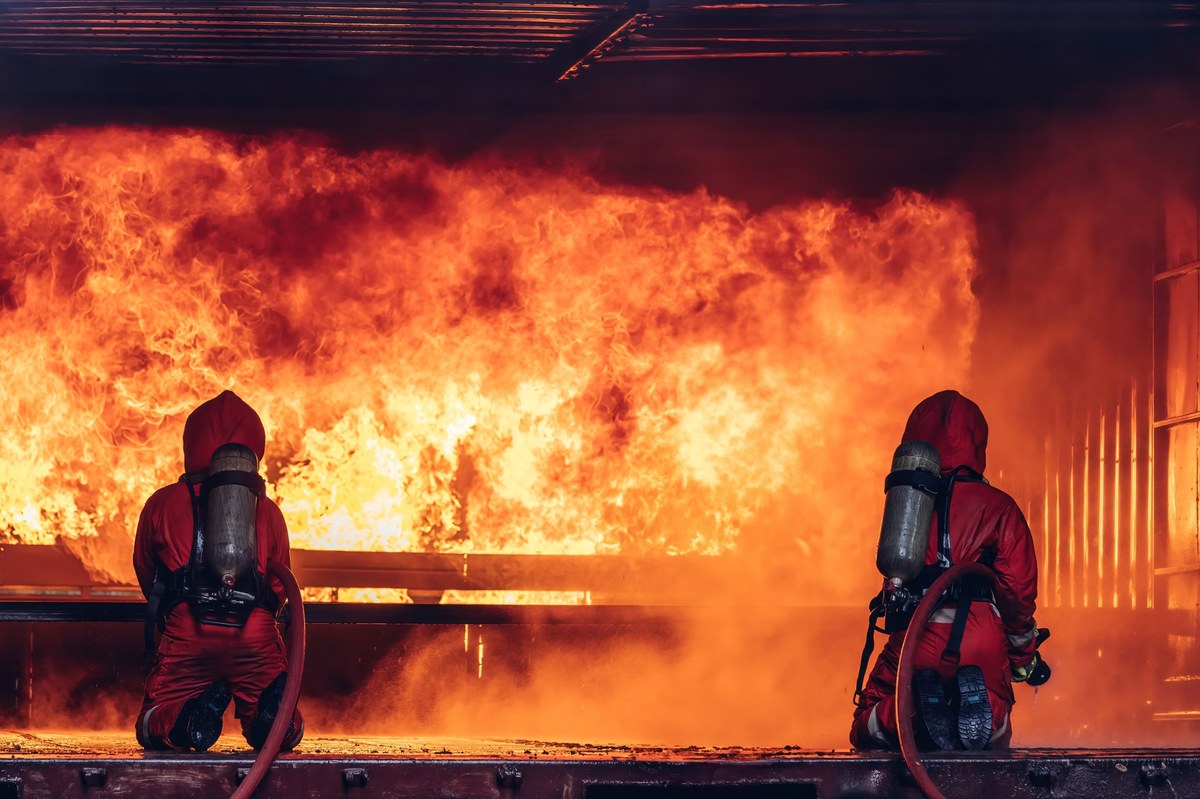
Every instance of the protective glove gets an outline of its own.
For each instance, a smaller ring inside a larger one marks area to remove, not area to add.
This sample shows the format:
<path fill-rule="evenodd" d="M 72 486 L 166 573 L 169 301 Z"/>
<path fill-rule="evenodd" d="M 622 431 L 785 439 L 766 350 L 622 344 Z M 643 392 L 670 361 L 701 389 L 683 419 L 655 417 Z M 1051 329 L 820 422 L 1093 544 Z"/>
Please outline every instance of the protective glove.
<path fill-rule="evenodd" d="M 1039 661 L 1039 656 L 1035 653 L 1032 660 L 1027 664 L 1023 666 L 1011 666 L 1011 678 L 1013 683 L 1022 683 L 1027 681 L 1031 675 L 1035 666 Z"/>
<path fill-rule="evenodd" d="M 1012 682 L 1026 682 L 1031 686 L 1036 687 L 1045 683 L 1051 677 L 1051 670 L 1047 663 L 1035 652 L 1032 660 L 1027 665 L 1019 667 L 1015 666 L 1011 668 Z"/>

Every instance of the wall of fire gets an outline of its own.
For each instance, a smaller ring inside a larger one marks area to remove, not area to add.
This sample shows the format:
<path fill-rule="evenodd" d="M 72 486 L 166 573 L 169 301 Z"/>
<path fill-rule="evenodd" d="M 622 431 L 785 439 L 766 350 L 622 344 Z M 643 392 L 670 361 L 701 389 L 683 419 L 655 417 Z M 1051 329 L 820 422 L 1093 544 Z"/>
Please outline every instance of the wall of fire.
<path fill-rule="evenodd" d="M 1024 474 L 1001 475 L 998 483 L 1021 498 L 1036 538 L 1042 574 L 1040 603 L 1056 633 L 1048 658 L 1064 666 L 1041 700 L 1048 705 L 1047 693 L 1067 690 L 1077 677 L 1059 654 L 1070 650 L 1098 652 L 1101 644 L 1079 640 L 1118 619 L 1130 635 L 1132 618 L 1143 620 L 1173 611 L 1169 646 L 1175 659 L 1166 676 L 1184 687 L 1187 675 L 1199 673 L 1186 658 L 1195 645 L 1195 609 L 1200 598 L 1200 573 L 1197 530 L 1200 525 L 1200 237 L 1197 127 L 1184 124 L 1161 134 L 1166 161 L 1162 246 L 1153 270 L 1146 266 L 1146 293 L 1130 301 L 1156 307 L 1154 370 L 1128 377 L 1117 393 L 1060 409 L 1044 444 L 1033 484 L 1014 485 Z M 30 628 L 9 627 L 0 638 L 0 651 L 30 653 L 0 673 L 13 684 L 12 713 L 0 706 L 0 722 L 9 717 L 28 727 L 34 656 L 50 671 L 78 656 L 78 643 L 68 630 L 39 630 L 36 656 Z M 502 670 L 501 657 L 526 657 L 533 648 L 523 640 L 501 641 L 501 632 L 488 632 L 488 673 L 482 672 L 482 634 L 468 629 L 466 638 L 456 629 L 441 673 L 482 683 Z M 127 691 L 126 702 L 112 701 L 112 719 L 136 704 L 138 675 L 113 669 L 102 684 L 89 674 L 85 691 L 73 691 L 53 704 L 82 713 L 94 712 L 94 694 Z M 708 170 L 729 176 L 765 150 L 773 161 L 798 147 L 790 129 L 774 149 L 763 147 L 759 132 L 742 147 L 713 146 L 701 149 Z M 89 629 L 87 651 L 97 662 L 133 665 L 129 654 L 138 651 L 137 629 Z M 355 664 L 316 663 L 313 667 L 339 694 L 350 697 L 361 682 L 362 658 Z M 328 624 L 315 633 L 325 640 L 314 651 L 340 655 L 355 648 L 359 639 L 352 630 L 330 630 Z M 365 660 L 375 662 L 401 640 L 400 632 L 369 630 L 372 643 Z M 629 172 L 647 173 L 650 149 L 633 147 L 623 153 Z M 763 181 L 749 198 L 756 206 L 778 201 L 779 182 Z M 418 631 L 403 643 L 413 652 L 432 650 L 435 631 Z M 808 181 L 847 186 L 844 174 L 807 176 Z M 914 160 L 911 172 L 928 180 L 929 164 Z M 1142 642 L 1129 641 L 1124 658 L 1138 656 Z M 656 181 L 671 184 L 669 166 L 659 167 Z M 690 171 L 679 167 L 676 180 L 688 189 Z M 856 640 L 861 617 L 857 607 L 850 618 Z M 736 188 L 748 181 L 726 176 Z M 1076 706 L 1067 692 L 1061 704 Z M 1103 641 L 1107 658 L 1117 654 Z M 529 670 L 524 661 L 513 672 Z M 50 704 L 43 690 L 38 701 Z M 785 185 L 793 192 L 799 180 Z"/>

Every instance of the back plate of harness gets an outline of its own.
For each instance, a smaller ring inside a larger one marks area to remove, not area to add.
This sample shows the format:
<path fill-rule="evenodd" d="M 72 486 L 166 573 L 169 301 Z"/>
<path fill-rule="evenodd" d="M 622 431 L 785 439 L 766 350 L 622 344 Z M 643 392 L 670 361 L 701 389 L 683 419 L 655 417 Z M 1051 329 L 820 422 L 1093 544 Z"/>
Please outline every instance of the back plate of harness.
<path fill-rule="evenodd" d="M 917 577 L 897 587 L 885 580 L 884 590 L 870 603 L 872 608 L 882 606 L 884 621 L 883 630 L 888 633 L 898 632 L 906 629 L 917 606 L 932 583 L 953 565 L 949 520 L 950 504 L 956 482 L 983 482 L 983 476 L 969 467 L 961 466 L 951 472 L 944 478 L 942 491 L 938 494 L 937 501 L 938 522 L 937 563 L 926 566 Z M 991 592 L 986 586 L 979 586 L 973 581 L 964 581 L 950 589 L 944 598 L 952 601 L 982 599 L 991 601 Z M 986 551 L 980 561 L 990 566 L 995 554 Z"/>
<path fill-rule="evenodd" d="M 187 486 L 193 514 L 193 542 L 187 566 L 167 573 L 160 563 L 148 600 L 145 638 L 147 653 L 154 650 L 154 627 L 163 628 L 167 617 L 177 604 L 185 601 L 200 624 L 241 628 L 255 607 L 261 607 L 274 614 L 279 610 L 278 598 L 267 582 L 266 576 L 256 568 L 235 580 L 223 582 L 205 566 L 203 555 L 206 529 L 207 503 L 210 490 L 226 485 L 239 485 L 248 488 L 259 498 L 263 496 L 264 482 L 258 474 L 238 471 L 223 471 L 208 475 L 205 471 L 183 474 L 179 480 Z"/>
<path fill-rule="evenodd" d="M 208 499 L 211 491 L 224 485 L 239 485 L 249 489 L 258 497 L 262 496 L 265 484 L 259 474 L 239 471 L 221 471 L 208 475 L 184 475 L 182 479 L 187 483 L 192 503 L 194 526 L 193 545 L 188 565 L 184 567 L 182 597 L 189 605 L 200 623 L 220 626 L 243 627 L 252 609 L 263 605 L 262 601 L 269 594 L 273 605 L 278 606 L 273 591 L 265 590 L 266 577 L 255 568 L 235 580 L 221 581 L 204 562 Z"/>

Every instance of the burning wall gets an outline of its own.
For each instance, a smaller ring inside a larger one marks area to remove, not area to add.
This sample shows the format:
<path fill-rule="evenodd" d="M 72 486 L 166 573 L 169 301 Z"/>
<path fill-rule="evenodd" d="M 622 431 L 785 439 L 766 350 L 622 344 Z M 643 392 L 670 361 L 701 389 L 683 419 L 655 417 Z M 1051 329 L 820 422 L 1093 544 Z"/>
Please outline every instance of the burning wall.
<path fill-rule="evenodd" d="M 142 500 L 180 470 L 177 441 L 185 414 L 200 400 L 229 386 L 261 410 L 268 429 L 267 475 L 299 546 L 358 549 L 587 553 L 770 551 L 804 564 L 808 588 L 859 589 L 815 566 L 828 539 L 867 558 L 876 519 L 856 512 L 877 502 L 876 475 L 912 402 L 965 376 L 976 319 L 972 218 L 960 204 L 898 192 L 872 213 L 829 202 L 796 203 L 756 213 L 703 191 L 679 194 L 601 184 L 578 171 L 532 171 L 496 161 L 450 166 L 388 150 L 348 154 L 294 138 L 240 139 L 204 131 L 63 130 L 0 144 L 3 271 L 4 411 L 12 430 L 0 452 L 0 535 L 23 541 L 70 540 L 98 572 L 127 577 L 131 534 Z"/>
<path fill-rule="evenodd" d="M 599 181 L 574 168 L 530 168 L 499 158 L 454 165 L 384 150 L 350 153 L 292 137 L 244 139 L 203 131 L 67 130 L 0 144 L 0 266 L 4 271 L 0 331 L 8 356 L 0 396 L 12 433 L 0 446 L 0 535 L 30 542 L 66 538 L 99 574 L 126 575 L 133 524 L 144 497 L 178 473 L 182 418 L 200 400 L 230 386 L 263 411 L 269 429 L 268 476 L 300 546 L 362 549 L 573 553 L 738 553 L 756 564 L 730 578 L 760 582 L 767 602 L 861 605 L 878 580 L 871 567 L 882 473 L 908 408 L 925 393 L 955 384 L 975 393 L 994 425 L 993 474 L 1006 489 L 1022 478 L 1053 425 L 1044 397 L 1082 396 L 1137 368 L 1141 305 L 1106 310 L 1138 287 L 1137 253 L 1153 203 L 1136 174 L 1144 160 L 1110 160 L 1112 140 L 1097 122 L 1088 148 L 1070 131 L 1031 157 L 972 172 L 956 189 L 966 203 L 899 191 L 870 209 L 832 201 L 789 202 L 754 210 L 702 190 L 668 191 Z M 769 620 L 679 625 L 661 635 L 599 642 L 567 636 L 525 663 L 511 637 L 485 633 L 489 663 L 470 688 L 448 679 L 444 658 L 463 644 L 459 629 L 431 631 L 425 648 L 398 647 L 379 661 L 350 706 L 311 707 L 311 717 L 327 730 L 354 718 L 353 729 L 842 746 L 861 631 L 835 615 L 805 631 Z M 1104 743 L 1129 726 L 1130 706 L 1116 704 L 1103 729 L 1081 727 L 1073 710 L 1092 688 L 1109 695 L 1087 625 L 1056 633 L 1053 662 L 1060 675 L 1038 711 L 1023 695 L 1016 722 L 1021 743 Z M 1142 658 L 1143 649 L 1105 650 L 1106 658 Z M 1155 633 L 1138 619 L 1139 647 Z"/>

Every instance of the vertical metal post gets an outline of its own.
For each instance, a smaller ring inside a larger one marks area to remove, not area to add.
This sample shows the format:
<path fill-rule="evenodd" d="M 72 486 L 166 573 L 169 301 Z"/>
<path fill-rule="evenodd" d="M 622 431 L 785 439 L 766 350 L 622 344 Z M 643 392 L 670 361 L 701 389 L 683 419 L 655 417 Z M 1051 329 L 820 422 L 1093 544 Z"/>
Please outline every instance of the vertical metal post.
<path fill-rule="evenodd" d="M 1055 607 L 1063 607 L 1066 603 L 1063 593 L 1064 577 L 1064 554 L 1067 549 L 1063 546 L 1064 534 L 1064 515 L 1062 510 L 1065 497 L 1063 490 L 1063 448 L 1061 436 L 1057 436 L 1054 445 L 1054 549 L 1053 560 L 1054 564 L 1053 579 L 1054 590 L 1053 594 Z M 1056 429 L 1061 430 L 1063 425 L 1059 424 Z"/>
<path fill-rule="evenodd" d="M 1095 448 L 1095 440 L 1092 434 L 1092 416 L 1090 408 L 1085 415 L 1085 424 L 1082 451 L 1081 484 L 1081 507 L 1082 517 L 1080 529 L 1081 535 L 1081 546 L 1079 571 L 1081 586 L 1081 605 L 1086 608 L 1090 606 L 1090 582 L 1093 545 L 1095 492 L 1092 484 L 1095 478 L 1096 471 L 1092 464 Z"/>
<path fill-rule="evenodd" d="M 1145 437 L 1140 431 L 1141 418 L 1138 413 L 1139 403 L 1138 383 L 1136 377 L 1131 383 L 1129 401 L 1129 478 L 1129 495 L 1130 499 L 1128 525 L 1128 555 L 1130 578 L 1130 605 L 1134 608 L 1145 605 L 1142 596 L 1142 574 L 1139 553 L 1139 546 L 1142 514 L 1138 511 L 1146 502 L 1139 491 L 1143 481 L 1139 480 L 1139 472 L 1142 468 L 1145 460 L 1140 453 L 1141 442 Z"/>
<path fill-rule="evenodd" d="M 1097 435 L 1095 449 L 1096 472 L 1095 476 L 1096 528 L 1095 533 L 1096 547 L 1094 552 L 1095 564 L 1095 594 L 1097 607 L 1105 607 L 1107 603 L 1107 558 L 1109 549 L 1106 545 L 1106 540 L 1109 520 L 1107 510 L 1109 470 L 1107 423 L 1107 412 L 1103 409 L 1098 413 Z"/>
<path fill-rule="evenodd" d="M 1053 557 L 1053 546 L 1054 536 L 1051 511 L 1053 494 L 1052 490 L 1053 478 L 1051 463 L 1051 436 L 1047 433 L 1043 438 L 1043 477 L 1042 481 L 1041 534 L 1042 545 L 1039 555 L 1039 568 L 1043 578 L 1042 592 L 1052 597 L 1054 593 L 1052 589 L 1055 564 Z"/>
<path fill-rule="evenodd" d="M 27 729 L 32 725 L 33 688 L 34 670 L 34 625 L 30 623 L 21 624 L 20 633 L 21 661 L 19 667 L 17 691 L 17 723 L 20 728 Z"/>
<path fill-rule="evenodd" d="M 1078 579 L 1079 566 L 1078 551 L 1078 525 L 1077 520 L 1080 504 L 1077 492 L 1078 481 L 1077 474 L 1077 450 L 1074 432 L 1077 428 L 1073 423 L 1070 428 L 1072 435 L 1071 443 L 1068 449 L 1068 531 L 1068 606 L 1075 607 L 1079 606 Z M 1071 420 L 1074 422 L 1074 413 Z"/>

